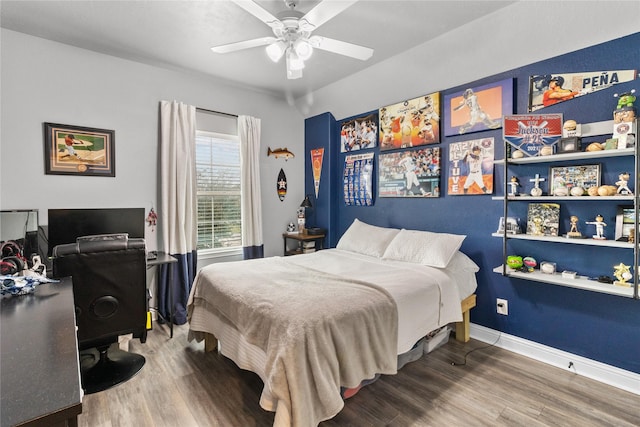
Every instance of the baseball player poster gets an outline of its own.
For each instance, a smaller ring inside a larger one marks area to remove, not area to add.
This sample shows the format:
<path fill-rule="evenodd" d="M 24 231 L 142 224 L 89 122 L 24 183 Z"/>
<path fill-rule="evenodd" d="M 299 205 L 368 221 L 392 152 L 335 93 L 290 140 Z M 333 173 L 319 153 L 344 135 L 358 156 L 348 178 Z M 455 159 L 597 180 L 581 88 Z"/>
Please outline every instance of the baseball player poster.
<path fill-rule="evenodd" d="M 440 147 L 435 147 L 405 150 L 386 154 L 379 154 L 379 176 L 378 191 L 379 197 L 440 197 Z"/>
<path fill-rule="evenodd" d="M 444 96 L 444 107 L 446 119 L 444 127 L 445 136 L 461 135 L 474 132 L 500 128 L 502 124 L 502 115 L 513 113 L 513 78 L 468 88 Z"/>
<path fill-rule="evenodd" d="M 451 143 L 449 147 L 449 158 L 448 195 L 470 195 L 493 194 L 493 174 L 494 152 L 495 150 L 494 137 Z"/>
<path fill-rule="evenodd" d="M 379 138 L 381 151 L 420 146 L 430 144 L 440 143 L 440 92 L 427 95 L 380 108 L 378 113 L 379 119 Z"/>
<path fill-rule="evenodd" d="M 373 148 L 377 146 L 378 136 L 378 112 L 365 115 L 352 119 L 347 119 L 339 122 L 340 136 L 341 152 L 349 152 L 364 149 Z"/>

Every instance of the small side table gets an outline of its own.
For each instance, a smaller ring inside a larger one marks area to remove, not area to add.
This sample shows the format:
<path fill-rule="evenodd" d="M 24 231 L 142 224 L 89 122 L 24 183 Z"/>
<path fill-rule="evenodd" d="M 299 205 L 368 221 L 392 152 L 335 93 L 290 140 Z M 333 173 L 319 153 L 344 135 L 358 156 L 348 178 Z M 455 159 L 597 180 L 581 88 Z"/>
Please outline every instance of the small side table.
<path fill-rule="evenodd" d="M 152 259 L 147 259 L 147 269 L 163 265 L 171 266 L 170 265 L 178 262 L 178 260 L 169 254 L 162 252 L 157 252 L 156 257 Z M 159 317 L 164 323 L 168 323 L 170 331 L 170 338 L 173 338 L 173 321 L 174 315 L 173 288 L 172 290 L 173 283 L 169 283 L 169 319 L 165 318 L 156 307 L 156 312 Z M 158 271 L 157 275 L 158 291 L 161 277 Z M 169 277 L 171 277 L 171 270 L 169 273 Z"/>
<path fill-rule="evenodd" d="M 305 244 L 309 242 L 313 242 L 313 250 L 317 251 L 323 249 L 323 241 L 325 237 L 325 234 L 317 235 L 306 234 L 296 233 L 287 233 L 283 233 L 284 251 L 284 256 L 295 255 L 305 253 L 305 249 L 312 249 L 310 248 L 305 248 Z M 293 240 L 297 242 L 296 247 L 288 250 L 287 243 L 288 240 Z"/>

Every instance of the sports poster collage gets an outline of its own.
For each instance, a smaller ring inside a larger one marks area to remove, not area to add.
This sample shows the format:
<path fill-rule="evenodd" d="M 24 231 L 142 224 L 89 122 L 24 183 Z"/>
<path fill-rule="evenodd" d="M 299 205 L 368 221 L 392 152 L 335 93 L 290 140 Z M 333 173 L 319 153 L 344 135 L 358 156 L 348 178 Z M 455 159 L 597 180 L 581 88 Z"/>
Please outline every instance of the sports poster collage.
<path fill-rule="evenodd" d="M 439 197 L 441 193 L 441 165 L 442 147 L 436 145 L 441 143 L 440 135 L 455 137 L 455 142 L 449 142 L 446 187 L 447 195 L 471 195 L 494 194 L 493 169 L 495 157 L 495 140 L 491 136 L 462 140 L 459 138 L 470 133 L 503 128 L 503 118 L 517 121 L 526 116 L 513 115 L 514 78 L 466 88 L 456 92 L 444 95 L 441 109 L 441 95 L 437 92 L 383 107 L 376 112 L 339 122 L 341 153 L 345 153 L 343 173 L 344 200 L 346 205 L 374 206 L 374 172 L 378 172 L 377 191 L 379 197 L 409 197 L 414 198 Z M 636 70 L 618 70 L 606 72 L 571 74 L 554 74 L 530 76 L 528 114 L 549 105 L 578 97 L 636 77 Z M 375 164 L 375 153 L 351 154 L 355 151 L 372 149 L 379 145 L 379 165 Z M 506 142 L 513 145 L 521 135 L 517 132 L 503 135 Z M 558 92 L 562 84 L 572 87 L 561 90 L 565 98 L 554 97 L 551 92 Z M 540 125 L 550 126 L 546 115 L 541 115 Z M 446 120 L 441 122 L 441 110 Z"/>

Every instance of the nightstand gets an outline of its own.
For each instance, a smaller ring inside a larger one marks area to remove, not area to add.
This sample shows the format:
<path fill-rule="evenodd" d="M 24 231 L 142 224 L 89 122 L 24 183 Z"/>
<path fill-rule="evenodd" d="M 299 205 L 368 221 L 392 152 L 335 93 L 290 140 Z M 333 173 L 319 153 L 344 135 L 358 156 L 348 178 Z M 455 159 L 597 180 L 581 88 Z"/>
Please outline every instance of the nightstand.
<path fill-rule="evenodd" d="M 295 255 L 305 253 L 309 253 L 323 249 L 323 241 L 325 234 L 317 235 L 294 233 L 283 233 L 284 251 L 284 256 Z M 295 241 L 295 247 L 289 249 L 287 245 L 289 239 Z"/>

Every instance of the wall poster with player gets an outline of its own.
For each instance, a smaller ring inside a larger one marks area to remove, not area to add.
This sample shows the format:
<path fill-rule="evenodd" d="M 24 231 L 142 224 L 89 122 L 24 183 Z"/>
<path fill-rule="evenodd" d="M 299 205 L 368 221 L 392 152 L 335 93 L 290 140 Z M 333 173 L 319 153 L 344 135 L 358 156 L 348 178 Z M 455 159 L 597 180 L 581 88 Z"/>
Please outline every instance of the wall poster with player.
<path fill-rule="evenodd" d="M 379 174 L 378 191 L 379 197 L 440 197 L 441 151 L 439 147 L 426 148 L 411 149 L 379 155 Z"/>
<path fill-rule="evenodd" d="M 431 144 L 440 143 L 440 92 L 434 93 L 380 108 L 378 113 L 379 119 L 379 138 L 381 151 L 414 147 Z"/>
<path fill-rule="evenodd" d="M 444 132 L 445 136 L 461 135 L 474 132 L 500 128 L 502 124 L 502 115 L 513 113 L 513 78 L 474 87 L 469 87 L 461 91 L 444 95 L 444 108 L 446 120 L 444 126 Z"/>
<path fill-rule="evenodd" d="M 339 122 L 341 151 L 342 153 L 377 147 L 378 133 L 378 112 L 375 112 L 351 119 L 347 119 Z"/>
<path fill-rule="evenodd" d="M 493 137 L 453 143 L 449 144 L 449 158 L 448 195 L 468 195 L 493 194 L 493 169 L 495 146 Z"/>
<path fill-rule="evenodd" d="M 115 177 L 115 131 L 102 129 L 50 123 L 44 123 L 45 155 L 45 174 L 101 176 Z"/>

